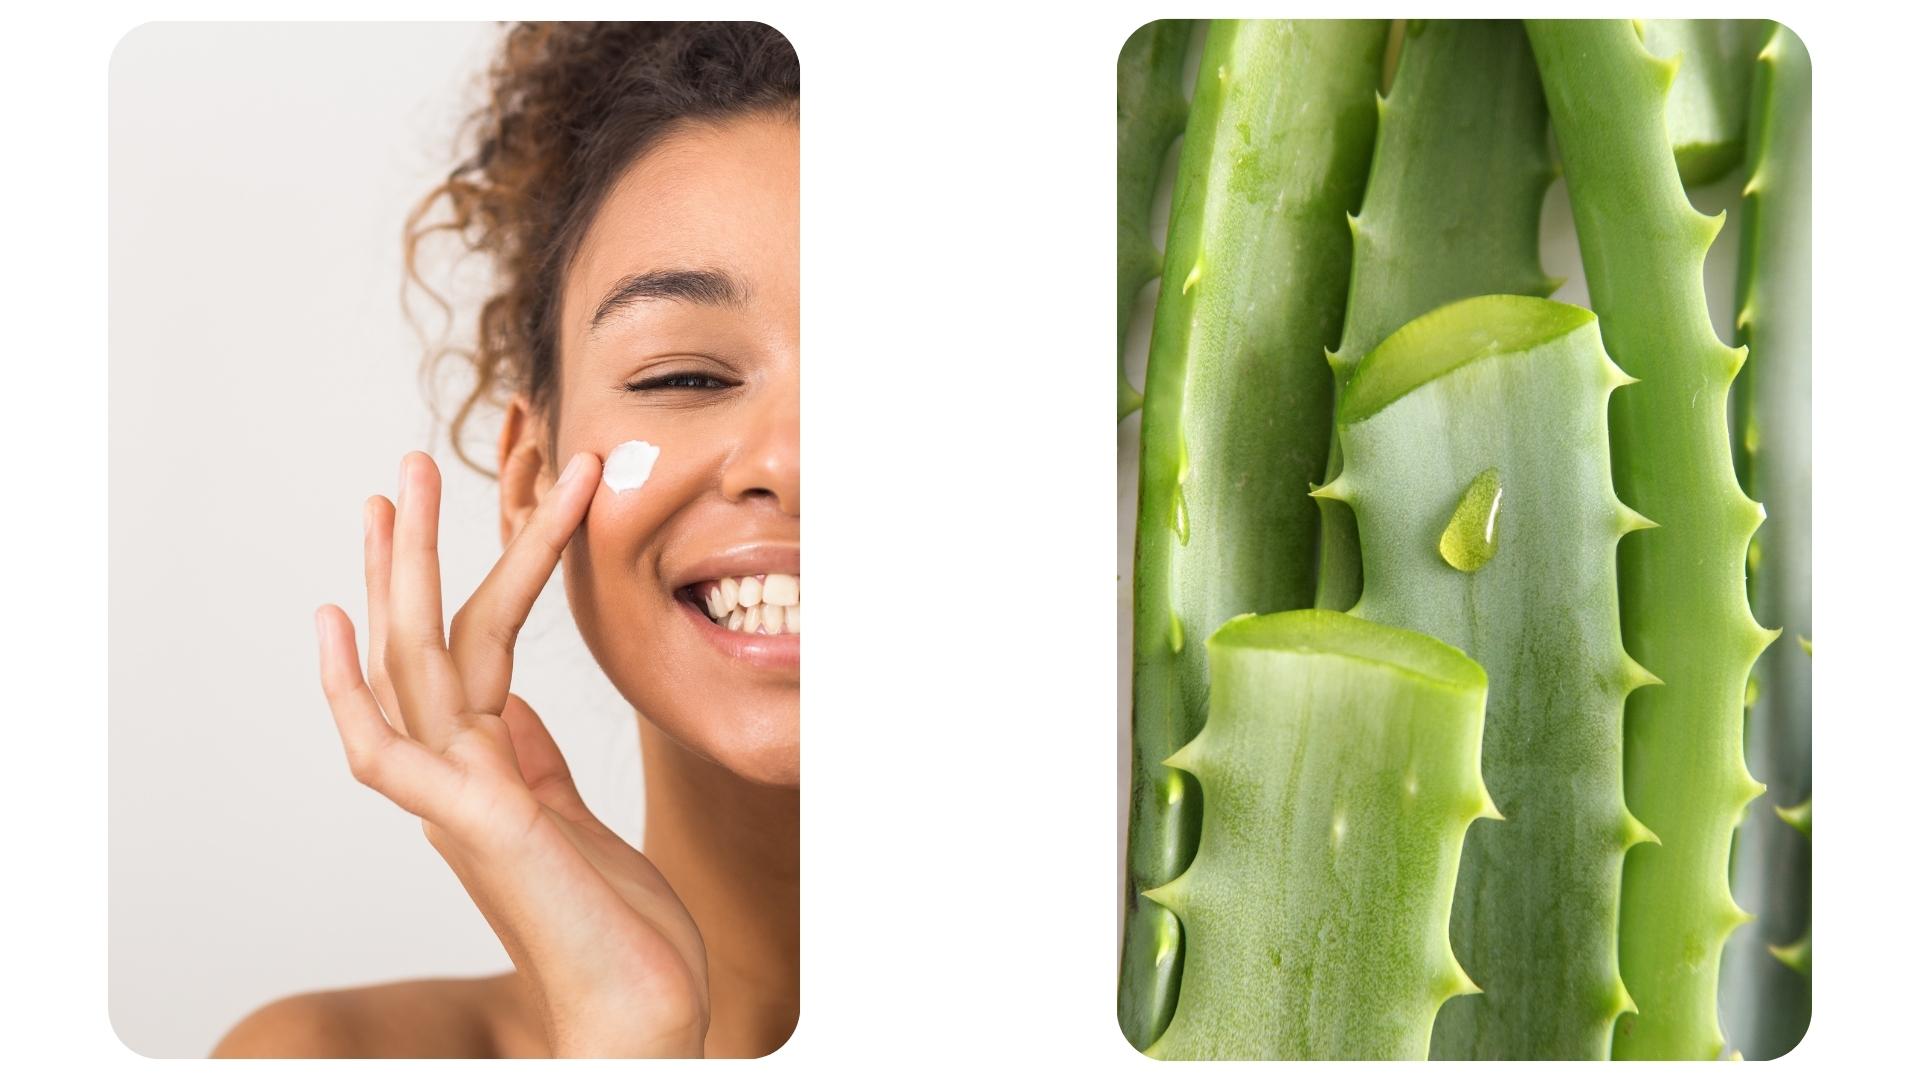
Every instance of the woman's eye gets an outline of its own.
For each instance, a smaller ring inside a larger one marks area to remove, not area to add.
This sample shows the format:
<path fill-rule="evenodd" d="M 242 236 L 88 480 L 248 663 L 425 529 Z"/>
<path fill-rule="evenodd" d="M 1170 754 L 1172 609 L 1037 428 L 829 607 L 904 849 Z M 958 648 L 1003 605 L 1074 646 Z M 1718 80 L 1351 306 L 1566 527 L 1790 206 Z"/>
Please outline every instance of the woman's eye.
<path fill-rule="evenodd" d="M 708 375 L 697 373 L 678 373 L 637 380 L 625 384 L 625 389 L 632 392 L 640 392 L 662 389 L 686 389 L 721 390 L 730 388 L 733 384 Z"/>

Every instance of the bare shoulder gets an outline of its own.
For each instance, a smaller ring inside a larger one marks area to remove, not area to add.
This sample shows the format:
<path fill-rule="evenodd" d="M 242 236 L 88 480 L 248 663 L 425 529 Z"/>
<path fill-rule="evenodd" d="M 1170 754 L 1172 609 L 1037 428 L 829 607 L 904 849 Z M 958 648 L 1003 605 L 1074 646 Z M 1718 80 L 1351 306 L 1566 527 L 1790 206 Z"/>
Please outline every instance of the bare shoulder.
<path fill-rule="evenodd" d="M 505 975 L 481 978 L 412 980 L 297 994 L 273 1001 L 248 1014 L 226 1034 L 212 1052 L 211 1057 L 362 1058 L 535 1056 L 540 1040 L 537 1027 L 530 1033 L 512 972 Z"/>

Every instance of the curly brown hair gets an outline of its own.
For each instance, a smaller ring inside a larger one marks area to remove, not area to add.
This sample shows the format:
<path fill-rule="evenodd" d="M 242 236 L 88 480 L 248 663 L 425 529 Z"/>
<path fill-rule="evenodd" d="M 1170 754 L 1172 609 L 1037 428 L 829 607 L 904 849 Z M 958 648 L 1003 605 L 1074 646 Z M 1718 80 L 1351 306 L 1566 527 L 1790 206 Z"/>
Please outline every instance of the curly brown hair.
<path fill-rule="evenodd" d="M 607 190 L 631 163 L 678 126 L 771 109 L 788 109 L 798 119 L 798 60 L 787 38 L 764 24 L 746 22 L 628 23 L 521 23 L 510 26 L 486 75 L 487 99 L 463 124 L 460 140 L 474 147 L 407 217 L 404 242 L 407 282 L 424 290 L 451 319 L 451 303 L 424 280 L 416 264 L 422 240 L 450 232 L 467 252 L 484 255 L 493 270 L 492 291 L 480 308 L 473 346 L 430 344 L 422 371 L 430 378 L 447 359 L 463 360 L 474 383 L 449 423 L 453 451 L 464 463 L 491 477 L 495 472 L 467 454 L 460 432 L 477 408 L 522 392 L 537 410 L 556 407 L 557 308 L 566 270 Z"/>

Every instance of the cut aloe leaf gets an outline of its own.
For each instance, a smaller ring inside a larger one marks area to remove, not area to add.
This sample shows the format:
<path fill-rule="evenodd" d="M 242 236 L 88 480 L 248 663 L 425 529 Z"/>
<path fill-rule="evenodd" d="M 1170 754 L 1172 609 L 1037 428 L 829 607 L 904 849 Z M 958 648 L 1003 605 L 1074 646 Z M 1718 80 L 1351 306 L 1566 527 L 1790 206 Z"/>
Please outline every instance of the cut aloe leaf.
<path fill-rule="evenodd" d="M 1149 895 L 1181 918 L 1188 944 L 1177 1013 L 1149 1056 L 1186 1059 L 1423 1058 L 1440 1002 L 1472 989 L 1447 946 L 1447 921 L 1463 835 L 1476 818 L 1494 815 L 1478 768 L 1486 681 L 1480 667 L 1459 651 L 1431 638 L 1328 611 L 1307 610 L 1232 619 L 1206 643 L 1215 681 L 1206 728 L 1169 762 L 1201 783 L 1208 801 L 1197 854 L 1187 872 Z"/>
<path fill-rule="evenodd" d="M 1440 1012 L 1431 1049 L 1435 1058 L 1552 1059 L 1607 1057 L 1615 1017 L 1630 1006 L 1617 962 L 1618 895 L 1623 854 L 1650 834 L 1627 812 L 1622 783 L 1623 709 L 1629 693 L 1649 678 L 1621 647 L 1614 554 L 1620 536 L 1648 524 L 1616 499 L 1609 466 L 1607 408 L 1610 395 L 1629 380 L 1605 355 L 1595 317 L 1584 309 L 1526 296 L 1486 296 L 1451 303 L 1400 328 L 1363 361 L 1349 386 L 1338 421 L 1345 469 L 1320 496 L 1341 499 L 1355 514 L 1368 575 L 1355 615 L 1435 636 L 1469 654 L 1486 669 L 1489 687 L 1482 771 L 1505 820 L 1469 832 L 1450 930 L 1461 964 L 1484 994 L 1452 1000 Z"/>
<path fill-rule="evenodd" d="M 1539 230 L 1543 196 L 1554 174 L 1548 158 L 1546 108 L 1523 29 L 1518 22 L 1490 20 L 1415 20 L 1408 22 L 1390 91 L 1378 101 L 1379 122 L 1363 207 L 1352 223 L 1355 252 L 1340 346 L 1328 354 L 1337 400 L 1360 360 L 1398 326 L 1446 302 L 1482 294 L 1549 295 L 1559 284 L 1543 273 L 1539 258 Z M 1363 574 L 1352 516 L 1343 503 L 1323 501 L 1317 607 L 1347 611 L 1360 596 Z M 1327 479 L 1339 473 L 1338 442 L 1331 449 Z"/>

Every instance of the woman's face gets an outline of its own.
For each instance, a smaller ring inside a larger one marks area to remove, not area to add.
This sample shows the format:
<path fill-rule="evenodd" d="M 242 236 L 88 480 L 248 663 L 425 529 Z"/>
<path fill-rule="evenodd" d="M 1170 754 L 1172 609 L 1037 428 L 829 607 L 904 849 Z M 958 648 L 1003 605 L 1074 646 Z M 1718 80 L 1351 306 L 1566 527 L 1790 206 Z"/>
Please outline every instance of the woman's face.
<path fill-rule="evenodd" d="M 606 458 L 624 443 L 642 439 L 660 451 L 645 483 L 622 493 L 603 482 L 563 562 L 571 610 L 595 658 L 639 712 L 679 743 L 739 775 L 768 785 L 798 785 L 799 638 L 797 589 L 800 566 L 798 124 L 788 115 L 760 114 L 685 128 L 657 143 L 621 177 L 604 200 L 564 281 L 559 331 L 560 357 L 555 443 L 560 463 L 582 448 Z M 712 615 L 714 594 L 733 604 L 734 614 Z M 756 590 L 763 596 L 753 610 L 743 602 Z"/>

